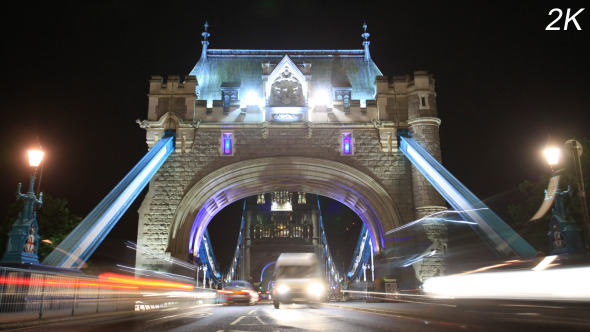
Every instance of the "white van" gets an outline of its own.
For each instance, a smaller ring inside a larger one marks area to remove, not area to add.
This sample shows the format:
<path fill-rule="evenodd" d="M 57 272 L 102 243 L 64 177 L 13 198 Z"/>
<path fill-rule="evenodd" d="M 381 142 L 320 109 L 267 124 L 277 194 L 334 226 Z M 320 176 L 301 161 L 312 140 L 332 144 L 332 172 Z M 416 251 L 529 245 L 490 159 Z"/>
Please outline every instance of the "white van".
<path fill-rule="evenodd" d="M 274 307 L 278 309 L 281 303 L 319 303 L 325 298 L 326 290 L 325 283 L 322 278 L 321 267 L 315 254 L 311 253 L 283 253 L 278 257 L 275 267 L 275 275 L 274 286 L 272 294 Z"/>

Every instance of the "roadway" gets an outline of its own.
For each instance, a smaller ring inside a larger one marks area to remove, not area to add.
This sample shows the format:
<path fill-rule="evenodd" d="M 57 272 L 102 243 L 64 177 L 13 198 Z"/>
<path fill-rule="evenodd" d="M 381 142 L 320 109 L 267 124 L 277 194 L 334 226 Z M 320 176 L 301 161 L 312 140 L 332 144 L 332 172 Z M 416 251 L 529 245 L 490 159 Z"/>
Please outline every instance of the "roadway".
<path fill-rule="evenodd" d="M 129 314 L 111 314 L 94 317 L 90 316 L 82 320 L 78 319 L 22 328 L 18 331 L 97 331 L 104 332 L 127 331 L 240 331 L 383 331 L 450 331 L 455 330 L 441 323 L 426 321 L 422 319 L 401 316 L 390 313 L 377 313 L 356 311 L 350 308 L 340 308 L 329 305 L 310 306 L 304 305 L 282 305 L 280 309 L 276 310 L 270 302 L 260 303 L 253 306 L 197 306 L 146 311 Z"/>
<path fill-rule="evenodd" d="M 583 317 L 589 312 L 586 307 L 576 309 L 572 307 L 562 309 L 571 316 L 562 316 L 558 306 L 537 306 L 533 307 L 520 304 L 513 306 L 480 307 L 472 305 L 457 307 L 453 305 L 430 303 L 389 303 L 333 302 L 317 306 L 297 305 L 282 305 L 280 309 L 275 309 L 270 302 L 260 302 L 253 306 L 232 306 L 206 305 L 168 308 L 126 313 L 99 314 L 76 319 L 48 322 L 38 325 L 19 328 L 18 331 L 97 331 L 104 332 L 127 331 L 271 331 L 497 331 L 523 331 L 590 330 L 590 320 Z"/>

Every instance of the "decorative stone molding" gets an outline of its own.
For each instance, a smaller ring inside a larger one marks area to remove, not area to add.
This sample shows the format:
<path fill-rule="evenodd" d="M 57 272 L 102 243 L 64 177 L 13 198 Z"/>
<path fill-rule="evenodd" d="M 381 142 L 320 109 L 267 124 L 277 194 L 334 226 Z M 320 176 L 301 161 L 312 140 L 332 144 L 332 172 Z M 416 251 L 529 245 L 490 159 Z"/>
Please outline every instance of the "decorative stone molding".
<path fill-rule="evenodd" d="M 312 138 L 312 133 L 313 135 L 312 128 L 312 123 L 310 122 L 306 122 L 305 125 L 305 134 L 306 138 Z"/>
<path fill-rule="evenodd" d="M 270 132 L 268 126 L 269 128 L 269 122 L 266 121 L 262 123 L 262 138 L 267 139 L 269 135 Z"/>

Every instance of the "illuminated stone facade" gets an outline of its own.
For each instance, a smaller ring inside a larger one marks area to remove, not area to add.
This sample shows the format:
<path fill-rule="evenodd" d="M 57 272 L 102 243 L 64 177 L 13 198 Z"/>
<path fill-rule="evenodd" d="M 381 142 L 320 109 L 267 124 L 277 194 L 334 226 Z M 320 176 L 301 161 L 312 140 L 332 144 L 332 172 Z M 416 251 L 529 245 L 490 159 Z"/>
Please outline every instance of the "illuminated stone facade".
<path fill-rule="evenodd" d="M 182 82 L 178 76 L 161 77 L 154 75 L 150 81 L 148 117 L 138 122 L 145 131 L 149 149 L 170 129 L 176 132 L 176 150 L 155 176 L 139 211 L 138 244 L 183 260 L 192 259 L 206 226 L 214 215 L 229 203 L 249 196 L 277 191 L 304 192 L 331 197 L 354 210 L 368 227 L 376 252 L 383 253 L 395 244 L 386 233 L 422 216 L 424 212 L 444 209 L 445 202 L 397 148 L 397 132 L 408 129 L 418 143 L 440 160 L 440 150 L 434 79 L 428 72 L 420 71 L 404 76 L 384 77 L 370 57 L 368 35 L 365 30 L 362 50 L 209 50 L 208 33 L 204 32 L 203 49 L 200 60 Z M 421 262 L 419 281 L 435 273 L 444 273 L 444 258 Z M 446 238 L 446 229 L 428 228 L 426 237 L 440 241 Z M 151 258 L 137 255 L 137 266 L 151 267 Z"/>

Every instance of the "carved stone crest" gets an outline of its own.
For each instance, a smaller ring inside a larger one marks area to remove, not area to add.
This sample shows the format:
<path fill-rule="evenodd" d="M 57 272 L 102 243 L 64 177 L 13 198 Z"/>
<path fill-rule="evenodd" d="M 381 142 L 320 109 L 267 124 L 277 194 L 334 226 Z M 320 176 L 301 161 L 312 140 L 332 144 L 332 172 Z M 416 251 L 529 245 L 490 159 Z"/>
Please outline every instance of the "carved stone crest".
<path fill-rule="evenodd" d="M 287 67 L 272 84 L 271 87 L 270 106 L 304 106 L 304 100 L 302 86 L 300 82 L 295 78 L 292 72 Z"/>

